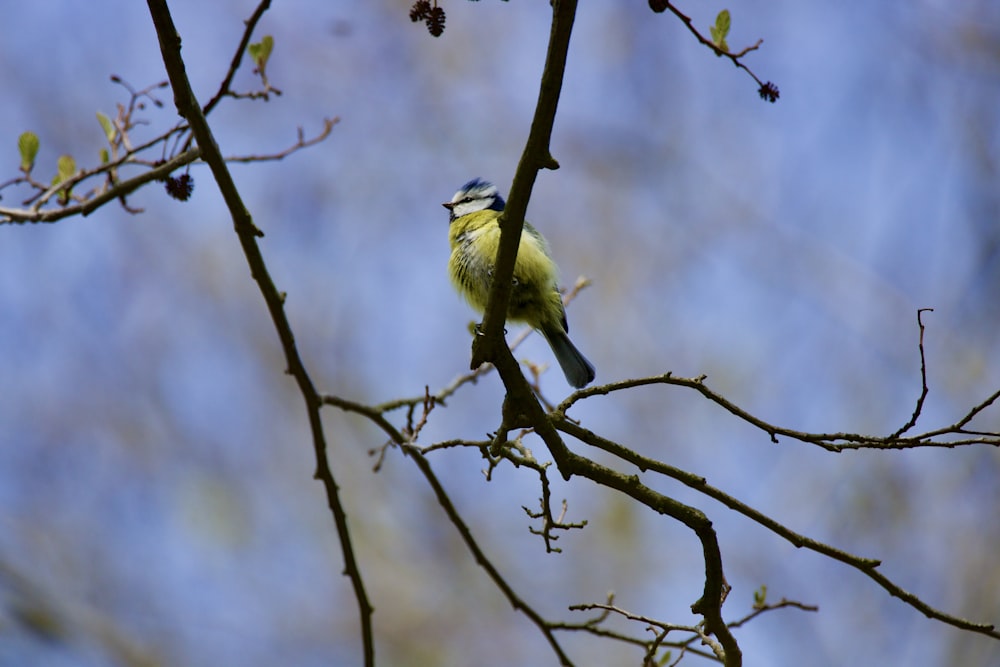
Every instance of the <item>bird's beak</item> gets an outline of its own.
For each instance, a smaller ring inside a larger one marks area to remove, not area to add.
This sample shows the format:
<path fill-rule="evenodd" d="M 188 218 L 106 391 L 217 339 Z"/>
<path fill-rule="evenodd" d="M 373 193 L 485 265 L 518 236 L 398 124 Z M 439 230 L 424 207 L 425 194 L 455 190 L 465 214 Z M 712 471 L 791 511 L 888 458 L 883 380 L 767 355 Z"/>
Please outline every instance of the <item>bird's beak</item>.
<path fill-rule="evenodd" d="M 449 210 L 452 210 L 454 208 L 455 204 L 451 202 L 446 202 L 442 204 L 442 206 Z"/>

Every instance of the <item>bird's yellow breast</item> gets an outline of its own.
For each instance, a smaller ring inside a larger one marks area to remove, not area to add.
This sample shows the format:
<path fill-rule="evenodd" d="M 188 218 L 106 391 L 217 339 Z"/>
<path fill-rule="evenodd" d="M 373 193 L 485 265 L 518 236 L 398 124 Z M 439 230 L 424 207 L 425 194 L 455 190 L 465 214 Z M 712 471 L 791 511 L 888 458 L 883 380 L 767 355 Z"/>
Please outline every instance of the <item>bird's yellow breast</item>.
<path fill-rule="evenodd" d="M 474 308 L 481 312 L 485 310 L 500 237 L 499 217 L 501 212 L 492 210 L 482 210 L 460 217 L 450 222 L 449 237 L 451 252 L 449 267 L 450 277 L 456 288 Z M 541 313 L 550 313 L 557 317 L 562 317 L 562 304 L 557 289 L 556 269 L 544 240 L 537 231 L 526 222 L 521 237 L 513 275 L 514 286 L 507 319 L 525 321 L 535 326 L 551 317 L 542 317 Z"/>

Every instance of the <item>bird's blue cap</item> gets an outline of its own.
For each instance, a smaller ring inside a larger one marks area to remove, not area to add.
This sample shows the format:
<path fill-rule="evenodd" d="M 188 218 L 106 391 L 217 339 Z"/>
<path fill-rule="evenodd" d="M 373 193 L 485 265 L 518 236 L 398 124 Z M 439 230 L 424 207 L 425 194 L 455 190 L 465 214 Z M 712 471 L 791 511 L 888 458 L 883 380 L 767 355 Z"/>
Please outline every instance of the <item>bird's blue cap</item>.
<path fill-rule="evenodd" d="M 505 205 L 505 201 L 494 184 L 481 178 L 477 177 L 464 184 L 460 191 L 473 198 L 492 198 L 493 200 L 488 209 L 493 210 L 502 211 Z"/>

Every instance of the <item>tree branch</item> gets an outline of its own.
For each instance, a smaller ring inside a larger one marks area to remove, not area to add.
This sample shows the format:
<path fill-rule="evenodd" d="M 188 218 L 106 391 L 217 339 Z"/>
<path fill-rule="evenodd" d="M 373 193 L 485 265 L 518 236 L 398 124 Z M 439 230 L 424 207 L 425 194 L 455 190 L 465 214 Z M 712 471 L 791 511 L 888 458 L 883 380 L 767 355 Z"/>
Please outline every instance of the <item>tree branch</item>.
<path fill-rule="evenodd" d="M 367 667 L 374 667 L 374 643 L 372 627 L 372 607 L 368 599 L 348 528 L 347 517 L 327 456 L 325 438 L 320 417 L 321 400 L 299 356 L 290 325 L 283 309 L 284 298 L 277 290 L 268 272 L 256 240 L 262 234 L 254 224 L 235 185 L 205 117 L 192 91 L 180 52 L 181 40 L 174 25 L 165 0 L 146 0 L 158 35 L 162 57 L 170 79 L 178 112 L 188 122 L 205 161 L 209 166 L 232 217 L 235 230 L 254 279 L 258 285 L 278 334 L 288 365 L 288 372 L 295 378 L 306 405 L 317 463 L 315 477 L 323 482 L 329 507 L 333 515 L 345 563 L 344 572 L 352 583 L 358 607 L 362 632 L 364 663 Z"/>
<path fill-rule="evenodd" d="M 385 419 L 380 409 L 334 396 L 324 396 L 321 401 L 342 410 L 362 415 L 370 419 L 382 429 L 389 438 L 391 443 L 398 445 L 406 456 L 412 459 L 431 487 L 438 501 L 476 561 L 508 600 L 514 609 L 526 615 L 541 631 L 559 659 L 562 666 L 572 667 L 572 663 L 555 638 L 552 630 L 556 624 L 547 621 L 517 594 L 478 545 L 469 528 L 458 512 L 424 455 L 425 451 L 414 445 L 412 439 Z M 441 444 L 467 444 L 463 442 L 440 443 Z M 477 443 L 480 447 L 486 443 Z"/>
<path fill-rule="evenodd" d="M 139 146 L 130 149 L 121 157 L 91 169 L 81 171 L 72 177 L 55 185 L 47 186 L 33 197 L 34 202 L 30 208 L 14 208 L 0 207 L 0 224 L 53 223 L 77 215 L 87 216 L 111 201 L 125 197 L 147 183 L 164 179 L 176 170 L 193 163 L 201 157 L 201 151 L 198 147 L 189 148 L 164 162 L 156 162 L 136 157 L 141 153 L 158 144 L 167 142 L 171 136 L 186 131 L 187 127 L 182 124 Z M 298 127 L 296 143 L 275 153 L 265 154 L 228 156 L 223 159 L 228 163 L 251 163 L 281 160 L 299 150 L 318 144 L 328 137 L 339 118 L 323 119 L 323 128 L 315 135 L 307 138 L 302 129 Z M 100 189 L 92 190 L 75 203 L 55 208 L 43 208 L 55 194 L 64 189 L 71 189 L 80 183 L 100 175 L 108 175 L 108 183 Z M 117 179 L 117 172 L 121 167 L 138 165 L 148 166 L 149 170 L 125 180 Z M 7 182 L 0 187 L 27 182 L 38 187 L 29 177 L 22 177 Z M 136 210 L 130 208 L 130 212 L 141 212 Z"/>
<path fill-rule="evenodd" d="M 708 387 L 705 383 L 706 376 L 691 378 L 676 377 L 669 372 L 662 375 L 623 380 L 603 385 L 595 385 L 576 391 L 556 407 L 555 413 L 565 414 L 570 407 L 585 398 L 600 395 L 605 395 L 639 386 L 662 384 L 685 387 L 695 390 L 739 419 L 767 433 L 773 442 L 777 443 L 779 435 L 814 445 L 835 453 L 847 450 L 868 449 L 896 450 L 927 447 L 948 448 L 978 444 L 1000 447 L 1000 433 L 971 431 L 964 428 L 968 422 L 1000 398 L 1000 390 L 992 394 L 960 420 L 951 425 L 910 437 L 874 436 L 847 432 L 813 433 L 782 427 L 768 422 L 754 415 Z M 976 436 L 951 439 L 938 439 L 947 435 Z"/>
<path fill-rule="evenodd" d="M 657 492 L 642 484 L 636 475 L 629 476 L 567 451 L 567 459 L 560 467 L 570 473 L 585 477 L 599 484 L 622 492 L 657 512 L 674 518 L 692 530 L 701 541 L 705 566 L 705 581 L 702 595 L 691 607 L 693 613 L 703 616 L 706 632 L 715 636 L 719 641 L 723 654 L 721 659 L 727 667 L 739 667 L 742 663 L 742 652 L 722 616 L 721 609 L 729 590 L 723 571 L 722 559 L 716 534 L 708 517 L 701 511 Z"/>
<path fill-rule="evenodd" d="M 717 56 L 728 58 L 736 67 L 745 71 L 758 85 L 758 91 L 762 98 L 775 102 L 778 96 L 777 86 L 769 82 L 765 83 L 746 65 L 741 60 L 743 56 L 758 49 L 764 41 L 762 39 L 738 52 L 730 52 L 703 35 L 694 25 L 691 17 L 681 12 L 670 0 L 661 0 L 661 4 L 683 22 L 687 28 L 698 41 L 713 51 Z"/>
<path fill-rule="evenodd" d="M 485 570 L 490 578 L 508 600 L 514 609 L 526 615 L 541 631 L 564 667 L 572 667 L 573 664 L 565 653 L 556 639 L 549 623 L 519 597 L 480 548 L 472 535 L 468 525 L 464 522 L 431 468 L 429 463 L 417 447 L 410 445 L 404 445 L 404 451 L 409 455 L 432 488 L 438 501 L 457 530 L 478 564 Z"/>
<path fill-rule="evenodd" d="M 933 312 L 933 308 L 923 308 L 917 310 L 917 320 L 919 331 L 919 336 L 918 347 L 920 359 L 920 364 L 921 382 L 922 388 L 911 417 L 902 427 L 888 437 L 893 440 L 900 437 L 904 433 L 914 427 L 921 414 L 924 402 L 929 392 L 927 381 L 927 375 L 926 362 L 924 348 L 924 337 L 925 327 L 922 321 L 922 313 L 926 311 Z"/>
<path fill-rule="evenodd" d="M 958 628 L 1000 639 L 1000 634 L 992 624 L 977 623 L 948 614 L 929 605 L 913 594 L 905 590 L 877 571 L 882 561 L 860 557 L 796 533 L 768 516 L 708 484 L 706 479 L 653 459 L 642 456 L 616 443 L 601 437 L 555 414 L 554 418 L 558 429 L 585 443 L 612 454 L 634 465 L 642 471 L 651 470 L 669 477 L 697 490 L 765 527 L 800 548 L 805 548 L 846 564 L 870 577 L 892 596 L 897 597 L 927 616 Z"/>
<path fill-rule="evenodd" d="M 208 116 L 214 108 L 230 90 L 233 79 L 240 66 L 257 24 L 265 12 L 269 9 L 271 0 L 262 0 L 258 5 L 250 17 L 245 23 L 245 29 L 231 61 L 227 72 L 216 93 L 209 102 L 205 104 L 202 111 L 203 115 Z"/>
<path fill-rule="evenodd" d="M 174 171 L 197 160 L 201 154 L 200 148 L 192 148 L 153 168 L 127 180 L 118 181 L 109 188 L 81 202 L 55 209 L 42 209 L 37 204 L 30 209 L 16 209 L 0 207 L 0 223 L 53 223 L 72 216 L 81 215 L 85 217 L 109 202 L 126 196 L 147 183 L 167 177 Z M 104 167 L 82 175 L 75 182 L 108 170 L 113 167 Z M 128 158 L 122 158 L 115 166 L 120 166 L 129 162 Z"/>
<path fill-rule="evenodd" d="M 506 374 L 520 372 L 506 344 L 504 327 L 511 292 L 513 272 L 529 199 L 538 171 L 543 168 L 555 169 L 559 166 L 550 154 L 549 145 L 560 94 L 577 4 L 577 0 L 553 0 L 553 15 L 548 48 L 535 112 L 526 144 L 514 176 L 509 199 L 499 219 L 501 234 L 494 272 L 480 335 L 474 340 L 471 366 L 474 370 L 485 361 L 507 369 L 500 372 L 506 383 Z"/>

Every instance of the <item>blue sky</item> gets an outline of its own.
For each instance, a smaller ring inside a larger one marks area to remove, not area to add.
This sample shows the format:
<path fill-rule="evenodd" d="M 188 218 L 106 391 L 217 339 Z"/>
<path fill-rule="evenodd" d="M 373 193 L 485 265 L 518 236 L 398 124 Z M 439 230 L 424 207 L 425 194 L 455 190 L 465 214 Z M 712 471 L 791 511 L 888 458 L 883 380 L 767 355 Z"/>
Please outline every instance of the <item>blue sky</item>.
<path fill-rule="evenodd" d="M 778 104 L 762 103 L 751 78 L 696 44 L 680 22 L 645 7 L 581 3 L 552 142 L 560 170 L 540 173 L 527 215 L 550 241 L 567 285 L 583 274 L 594 282 L 570 307 L 571 333 L 604 382 L 665 372 L 707 376 L 711 387 L 770 422 L 804 430 L 891 433 L 909 418 L 920 389 L 916 310 L 925 307 L 929 394 L 919 428 L 951 424 L 998 387 L 998 156 L 996 10 L 983 1 L 955 8 L 928 0 L 897 9 L 883 3 L 748 2 L 733 6 L 732 48 L 765 39 L 746 64 L 782 89 Z M 170 201 L 157 185 L 130 198 L 146 213 L 132 216 L 114 206 L 51 226 L 0 226 L 0 527 L 0 663 L 107 665 L 119 644 L 168 664 L 359 664 L 356 615 L 314 466 L 300 398 L 286 375 L 276 337 L 209 173 L 199 165 L 191 202 Z M 441 39 L 409 21 L 404 2 L 275 2 L 258 29 L 276 38 L 268 75 L 283 94 L 267 103 L 227 100 L 210 119 L 225 155 L 277 152 L 334 115 L 341 119 L 328 141 L 280 161 L 231 167 L 263 237 L 261 249 L 286 302 L 303 358 L 322 391 L 373 403 L 444 386 L 467 367 L 471 313 L 447 281 L 446 200 L 469 178 L 482 175 L 508 190 L 533 111 L 548 32 L 547 2 L 451 1 Z M 776 444 L 684 389 L 651 388 L 584 402 L 572 412 L 584 426 L 693 473 L 811 537 L 884 562 L 884 573 L 940 609 L 983 622 L 997 622 L 997 452 L 988 449 L 830 454 L 789 440 Z M 466 553 L 417 472 L 396 451 L 377 475 L 368 452 L 384 440 L 369 423 L 330 411 L 323 418 L 375 608 L 382 664 L 538 664 L 552 657 L 540 636 L 500 598 Z M 552 483 L 587 529 L 564 537 L 562 555 L 546 555 L 520 507 L 537 503 L 537 478 L 506 467 L 487 484 L 478 451 L 446 451 L 430 459 L 468 521 L 513 585 L 549 616 L 572 618 L 568 604 L 600 600 L 613 588 L 622 607 L 665 620 L 688 623 L 702 568 L 696 543 L 687 531 L 579 480 Z M 747 612 L 755 589 L 821 606 L 818 614 L 776 611 L 739 631 L 748 664 L 988 664 L 1000 658 L 998 644 L 932 623 L 847 567 L 796 549 L 695 492 L 651 477 L 653 487 L 707 511 L 719 532 L 733 593 L 725 609 L 732 618 Z M 103 139 L 94 114 L 125 100 L 111 73 L 139 88 L 166 78 L 143 3 L 18 3 L 2 9 L 0 146 L 7 146 L 7 178 L 17 174 L 16 136 L 29 128 L 41 136 L 40 173 L 68 152 L 82 164 L 95 160 Z M 172 2 L 189 74 L 201 100 L 213 95 L 254 4 Z M 482 437 L 498 424 L 501 385 L 490 375 L 434 413 L 421 441 Z M 12 621 L 32 601 L 60 617 L 58 641 L 45 642 Z M 566 636 L 571 655 L 611 662 L 640 660 L 634 651 Z M 149 138 L 176 121 L 167 90 L 136 134 Z M 557 370 L 541 379 L 547 396 L 560 400 L 569 390 Z M 550 364 L 545 342 L 532 337 L 517 355 Z M 722 6 L 684 6 L 705 30 Z M 980 430 L 1000 430 L 996 410 L 980 416 Z M 249 91 L 255 80 L 244 68 L 234 86 Z M 5 189 L 0 205 L 15 206 L 22 195 Z"/>

